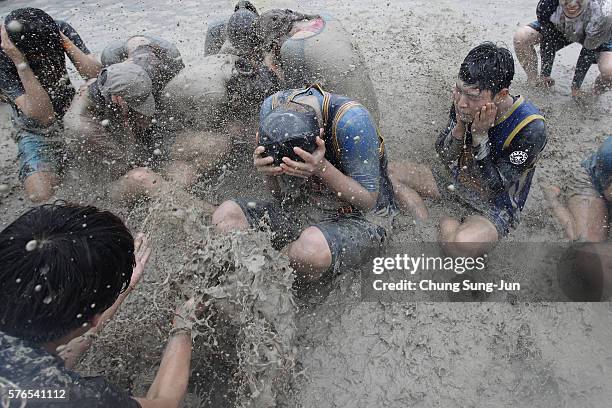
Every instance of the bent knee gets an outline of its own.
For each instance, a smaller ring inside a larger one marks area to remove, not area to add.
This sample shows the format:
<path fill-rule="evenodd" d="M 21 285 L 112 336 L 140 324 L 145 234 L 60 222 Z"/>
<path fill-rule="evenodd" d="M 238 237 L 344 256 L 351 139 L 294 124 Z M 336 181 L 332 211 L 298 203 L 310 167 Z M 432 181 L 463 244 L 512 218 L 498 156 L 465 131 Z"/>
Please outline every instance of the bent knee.
<path fill-rule="evenodd" d="M 55 173 L 45 172 L 37 172 L 27 177 L 24 181 L 24 189 L 28 198 L 32 203 L 37 204 L 48 201 L 50 199 L 55 195 L 55 189 L 59 184 L 59 178 Z"/>
<path fill-rule="evenodd" d="M 513 36 L 513 40 L 515 45 L 531 45 L 535 44 L 539 41 L 540 37 L 540 33 L 531 27 L 529 26 L 523 26 L 516 31 Z"/>
<path fill-rule="evenodd" d="M 317 271 L 325 271 L 331 266 L 332 258 L 331 251 L 326 239 L 322 232 L 317 227 L 309 227 L 303 231 L 297 241 L 294 242 L 289 249 L 288 255 L 292 262 L 306 269 Z"/>
<path fill-rule="evenodd" d="M 161 184 L 162 179 L 159 175 L 152 170 L 148 168 L 143 167 L 139 167 L 131 170 L 126 173 L 124 177 L 126 182 L 134 186 L 141 186 L 147 188 L 154 188 L 156 185 Z"/>
<path fill-rule="evenodd" d="M 222 232 L 228 232 L 236 230 L 248 229 L 248 222 L 242 208 L 235 202 L 230 200 L 224 202 L 213 212 L 212 219 L 212 223 L 217 231 Z"/>

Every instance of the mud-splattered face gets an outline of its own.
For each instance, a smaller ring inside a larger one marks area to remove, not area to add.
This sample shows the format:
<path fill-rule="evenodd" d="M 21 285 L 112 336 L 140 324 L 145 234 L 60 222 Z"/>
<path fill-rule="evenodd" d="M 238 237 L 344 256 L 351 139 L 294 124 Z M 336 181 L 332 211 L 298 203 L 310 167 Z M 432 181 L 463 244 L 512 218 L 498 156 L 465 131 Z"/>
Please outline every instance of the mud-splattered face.
<path fill-rule="evenodd" d="M 458 120 L 468 123 L 472 122 L 477 112 L 486 104 L 492 102 L 492 95 L 490 90 L 481 90 L 475 85 L 469 85 L 458 78 L 453 90 L 453 99 Z"/>
<path fill-rule="evenodd" d="M 575 17 L 581 14 L 588 4 L 589 0 L 560 0 L 560 3 L 563 8 L 565 15 L 569 17 Z"/>

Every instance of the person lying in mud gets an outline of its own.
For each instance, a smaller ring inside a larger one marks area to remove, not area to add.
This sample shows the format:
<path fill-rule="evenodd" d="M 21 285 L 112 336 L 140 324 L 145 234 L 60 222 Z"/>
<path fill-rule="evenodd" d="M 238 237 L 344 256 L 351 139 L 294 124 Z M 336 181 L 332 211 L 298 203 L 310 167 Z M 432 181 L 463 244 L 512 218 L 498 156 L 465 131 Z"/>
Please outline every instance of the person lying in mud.
<path fill-rule="evenodd" d="M 113 200 L 128 203 L 141 198 L 154 196 L 165 188 L 188 188 L 194 184 L 217 155 L 218 140 L 200 133 L 188 131 L 179 131 L 170 136 L 165 128 L 168 119 L 160 111 L 165 87 L 184 67 L 177 49 L 165 40 L 149 37 L 136 36 L 122 43 L 115 43 L 105 49 L 102 55 L 105 66 L 99 76 L 82 87 L 66 115 L 66 133 L 71 136 L 70 149 L 78 161 L 95 166 L 105 165 L 109 170 L 111 177 L 117 177 L 132 166 L 130 170 L 110 187 L 110 195 Z M 163 166 L 164 177 L 150 167 Z"/>
<path fill-rule="evenodd" d="M 596 80 L 592 91 L 595 96 L 602 94 L 612 86 L 612 3 L 608 0 L 540 0 L 537 7 L 537 20 L 518 30 L 514 36 L 514 45 L 517 56 L 526 73 L 530 84 L 546 88 L 553 86 L 555 82 L 551 77 L 552 69 L 556 52 L 573 43 L 582 44 L 582 49 L 577 62 L 571 89 L 572 97 L 580 99 L 586 95 L 580 89 L 591 65 L 597 63 L 600 73 Z M 540 43 L 541 59 L 541 72 L 538 73 L 537 53 L 534 47 Z"/>
<path fill-rule="evenodd" d="M 102 67 L 107 67 L 127 61 L 132 62 L 142 68 L 148 75 L 151 80 L 152 86 L 152 94 L 157 105 L 161 103 L 161 93 L 166 85 L 185 67 L 180 52 L 173 43 L 162 38 L 145 35 L 138 35 L 130 37 L 126 40 L 118 40 L 108 45 L 101 54 Z"/>
<path fill-rule="evenodd" d="M 467 217 L 460 219 L 450 216 L 442 218 L 439 225 L 439 240 L 452 256 L 477 256 L 486 252 L 518 225 L 521 212 L 527 200 L 536 163 L 547 141 L 547 132 L 543 117 L 534 105 L 521 96 L 512 96 L 509 89 L 514 75 L 514 62 L 511 52 L 488 41 L 471 50 L 461 65 L 453 93 L 453 103 L 448 124 L 436 142 L 437 159 L 432 167 L 413 163 L 392 163 L 389 167 L 399 205 L 418 218 L 426 218 L 428 213 L 421 196 L 461 203 L 460 211 L 466 213 Z"/>
<path fill-rule="evenodd" d="M 612 194 L 612 136 L 609 136 L 596 152 L 583 161 L 573 178 L 565 188 L 566 192 L 566 200 L 561 200 L 561 193 L 562 189 L 557 186 L 549 185 L 544 188 L 545 193 L 554 215 L 564 228 L 565 234 L 570 241 L 589 242 L 603 242 L 608 239 L 609 221 L 608 216 Z"/>
<path fill-rule="evenodd" d="M 189 378 L 192 343 L 191 334 L 194 312 L 193 300 L 178 308 L 160 367 L 146 397 L 134 398 L 102 377 L 83 377 L 72 370 L 79 357 L 89 346 L 92 335 L 102 328 L 140 281 L 151 252 L 146 238 L 140 235 L 135 239 L 121 220 L 112 213 L 88 206 L 76 206 L 57 203 L 36 207 L 24 214 L 0 232 L 0 313 L 0 379 L 2 383 L 0 398 L 33 407 L 49 407 L 52 400 L 66 407 L 178 407 L 185 395 Z M 38 390 L 35 399 L 21 399 L 18 390 Z"/>
<path fill-rule="evenodd" d="M 0 73 L 0 102 L 8 102 L 12 107 L 12 120 L 14 128 L 14 139 L 18 146 L 19 178 L 23 183 L 26 195 L 31 202 L 44 202 L 55 194 L 54 188 L 60 184 L 64 157 L 64 147 L 62 129 L 62 119 L 75 93 L 66 69 L 66 54 L 72 62 L 81 76 L 86 79 L 96 77 L 100 71 L 101 65 L 90 52 L 79 35 L 70 24 L 54 19 L 42 10 L 33 8 L 21 8 L 12 11 L 7 15 L 1 28 Z"/>
<path fill-rule="evenodd" d="M 219 52 L 234 53 L 248 59 L 254 63 L 262 63 L 280 82 L 283 89 L 304 87 L 316 83 L 320 84 L 331 92 L 352 97 L 361 102 L 370 112 L 377 121 L 379 116 L 377 98 L 362 54 L 352 40 L 351 35 L 336 18 L 328 15 L 305 14 L 286 9 L 272 9 L 259 14 L 254 6 L 247 1 L 241 1 L 236 5 L 234 14 L 227 20 L 212 25 L 207 35 L 206 51 L 210 54 Z"/>
<path fill-rule="evenodd" d="M 379 136 L 373 119 L 367 109 L 351 98 L 325 92 L 317 85 L 305 89 L 282 91 L 266 99 L 261 108 L 257 146 L 253 154 L 254 165 L 275 197 L 270 202 L 242 198 L 223 202 L 213 214 L 213 223 L 218 231 L 243 230 L 265 224 L 273 234 L 273 245 L 278 248 L 284 248 L 301 281 L 317 281 L 329 271 L 338 272 L 341 268 L 358 266 L 384 246 L 395 205 L 393 192 L 387 173 L 387 159 L 383 141 Z"/>

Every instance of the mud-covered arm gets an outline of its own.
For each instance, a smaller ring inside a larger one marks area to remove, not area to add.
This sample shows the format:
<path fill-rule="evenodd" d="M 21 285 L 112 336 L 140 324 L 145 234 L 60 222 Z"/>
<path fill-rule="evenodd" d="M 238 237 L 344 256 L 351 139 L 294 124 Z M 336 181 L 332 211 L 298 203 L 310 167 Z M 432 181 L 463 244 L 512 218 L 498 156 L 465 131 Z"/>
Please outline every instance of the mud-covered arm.
<path fill-rule="evenodd" d="M 81 76 L 86 79 L 95 78 L 101 70 L 102 66 L 91 53 L 85 45 L 81 37 L 71 25 L 63 21 L 55 21 L 58 27 L 62 36 L 63 44 L 66 53 Z"/>
<path fill-rule="evenodd" d="M 604 4 L 605 0 L 599 3 L 595 2 L 590 2 L 591 13 L 592 11 L 591 17 L 586 27 L 585 32 L 586 36 L 583 45 L 587 50 L 594 50 L 612 39 L 612 3 Z"/>
<path fill-rule="evenodd" d="M 3 96 L 2 99 L 7 99 L 13 102 L 17 107 L 26 117 L 34 120 L 44 127 L 51 125 L 55 118 L 53 107 L 50 97 L 28 64 L 26 59 L 22 53 L 17 49 L 10 39 L 7 33 L 4 24 L 0 28 L 0 49 L 2 50 L 0 72 L 0 92 Z"/>
<path fill-rule="evenodd" d="M 443 163 L 448 164 L 452 163 L 458 159 L 463 149 L 465 136 L 465 127 L 457 123 L 454 106 L 451 106 L 450 115 L 448 123 L 446 127 L 439 136 L 436 143 L 436 151 Z"/>
<path fill-rule="evenodd" d="M 330 164 L 327 169 L 320 177 L 331 190 L 338 194 L 342 200 L 362 210 L 368 211 L 374 209 L 379 194 L 381 177 L 381 144 L 374 120 L 366 108 L 359 105 L 351 108 L 345 112 L 341 118 L 337 120 L 335 138 L 337 142 L 330 145 L 337 145 L 341 169 L 337 169 Z"/>
<path fill-rule="evenodd" d="M 524 172 L 532 167 L 537 161 L 547 141 L 547 132 L 545 124 L 543 120 L 534 120 L 523 128 L 514 138 L 508 147 L 504 149 L 501 157 L 494 159 L 491 154 L 491 148 L 489 142 L 479 145 L 475 150 L 475 154 L 476 164 L 480 170 L 481 177 L 483 182 L 481 183 L 487 190 L 487 196 L 493 197 L 513 184 L 522 176 Z"/>

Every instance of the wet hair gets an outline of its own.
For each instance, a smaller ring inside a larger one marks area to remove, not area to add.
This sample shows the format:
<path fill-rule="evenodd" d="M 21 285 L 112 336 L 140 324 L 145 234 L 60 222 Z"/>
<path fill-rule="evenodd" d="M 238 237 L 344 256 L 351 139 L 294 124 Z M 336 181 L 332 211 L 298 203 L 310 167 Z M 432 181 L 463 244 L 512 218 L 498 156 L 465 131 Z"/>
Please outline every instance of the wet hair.
<path fill-rule="evenodd" d="M 40 344 L 57 340 L 86 323 L 95 315 L 101 313 L 112 305 L 129 284 L 135 262 L 133 237 L 123 222 L 115 215 L 92 206 L 77 206 L 58 202 L 33 208 L 24 214 L 0 232 L 0 326 L 0 331 L 24 340 Z"/>
<path fill-rule="evenodd" d="M 59 29 L 54 19 L 41 9 L 27 7 L 14 10 L 7 15 L 4 21 L 8 36 L 13 43 L 24 55 L 30 65 L 35 64 L 42 54 L 45 60 L 53 59 L 56 62 L 60 60 L 64 64 L 64 49 Z"/>
<path fill-rule="evenodd" d="M 303 161 L 293 150 L 294 147 L 299 147 L 311 154 L 316 148 L 316 139 L 319 134 L 320 128 L 316 112 L 310 106 L 294 102 L 286 102 L 277 107 L 269 113 L 260 121 L 259 130 L 259 145 L 264 146 L 266 149 L 263 155 L 272 156 L 274 160 L 273 164 L 277 166 L 281 164 L 283 157 L 288 157 L 295 161 Z"/>
<path fill-rule="evenodd" d="M 494 96 L 505 88 L 509 88 L 514 76 L 514 60 L 510 51 L 506 48 L 498 46 L 491 42 L 484 42 L 471 50 L 466 57 L 461 65 L 458 76 L 460 80 L 471 86 L 477 86 L 481 91 L 486 90 L 490 90 Z"/>
<path fill-rule="evenodd" d="M 229 41 L 236 47 L 243 51 L 256 52 L 258 45 L 258 38 L 255 31 L 255 25 L 258 15 L 254 12 L 248 9 L 244 9 L 240 8 L 231 15 L 226 26 L 226 35 Z"/>

